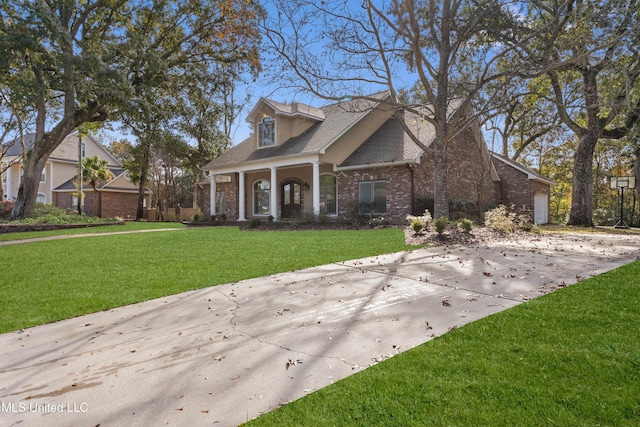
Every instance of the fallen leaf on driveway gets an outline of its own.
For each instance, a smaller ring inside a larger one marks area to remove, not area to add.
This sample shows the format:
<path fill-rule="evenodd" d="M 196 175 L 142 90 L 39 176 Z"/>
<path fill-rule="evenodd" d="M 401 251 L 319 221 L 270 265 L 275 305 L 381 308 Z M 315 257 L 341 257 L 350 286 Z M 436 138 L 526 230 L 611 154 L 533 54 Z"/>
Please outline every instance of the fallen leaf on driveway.
<path fill-rule="evenodd" d="M 288 359 L 288 361 L 286 363 L 286 369 L 288 370 L 290 366 L 293 366 L 298 364 L 302 364 L 304 362 L 300 359 L 292 360 L 293 359 Z"/>

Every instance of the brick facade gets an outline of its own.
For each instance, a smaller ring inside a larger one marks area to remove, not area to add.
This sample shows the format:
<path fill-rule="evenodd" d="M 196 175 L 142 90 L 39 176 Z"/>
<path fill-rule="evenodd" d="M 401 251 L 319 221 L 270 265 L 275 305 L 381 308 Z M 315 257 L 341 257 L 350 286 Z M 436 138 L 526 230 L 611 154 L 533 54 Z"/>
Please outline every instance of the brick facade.
<path fill-rule="evenodd" d="M 413 180 L 412 176 L 413 172 L 409 166 L 396 166 L 391 167 L 342 172 L 338 174 L 337 180 L 338 202 L 338 220 L 350 220 L 350 209 L 353 203 L 357 203 L 359 199 L 359 182 L 374 181 L 385 181 L 387 193 L 386 202 L 386 213 L 380 215 L 394 222 L 402 222 L 408 214 L 413 213 L 413 203 L 412 192 Z"/>
<path fill-rule="evenodd" d="M 100 210 L 101 216 L 106 218 L 117 217 L 125 219 L 135 218 L 137 209 L 138 197 L 138 193 L 125 193 L 107 192 L 100 192 Z M 85 199 L 85 208 L 88 208 L 88 203 L 91 203 L 91 209 L 93 209 L 92 201 Z M 147 201 L 147 206 L 149 206 L 149 201 Z"/>
<path fill-rule="evenodd" d="M 238 218 L 238 201 L 239 191 L 237 183 L 237 176 L 235 175 L 229 183 L 216 183 L 216 192 L 224 192 L 225 204 L 224 212 L 216 212 L 217 216 L 219 216 L 224 213 L 229 221 L 236 221 Z M 204 215 L 209 215 L 210 211 L 210 184 L 201 184 L 198 188 L 198 195 L 199 201 L 198 206 Z"/>
<path fill-rule="evenodd" d="M 99 193 L 97 208 L 99 216 L 105 218 L 112 218 L 116 217 L 124 219 L 131 219 L 136 217 L 138 194 L 134 193 L 116 192 L 103 191 Z M 54 204 L 60 208 L 70 210 L 77 210 L 73 206 L 73 197 L 72 193 L 67 193 L 59 192 L 54 194 Z M 93 191 L 88 191 L 84 193 L 84 205 L 83 212 L 89 216 L 94 216 L 94 208 Z M 147 194 L 147 206 L 149 206 L 150 200 Z"/>
<path fill-rule="evenodd" d="M 448 196 L 454 207 L 451 213 L 454 216 L 470 216 L 480 220 L 482 212 L 501 204 L 524 206 L 534 210 L 534 193 L 550 194 L 550 185 L 530 180 L 527 174 L 499 161 L 492 161 L 487 151 L 479 143 L 478 136 L 470 127 L 462 132 L 447 146 Z M 429 200 L 434 198 L 434 161 L 432 153 L 424 153 L 417 164 L 407 164 L 384 167 L 343 170 L 335 173 L 337 177 L 338 221 L 350 221 L 353 216 L 353 208 L 359 199 L 359 183 L 367 181 L 386 181 L 386 213 L 379 215 L 395 223 L 404 223 L 407 214 L 418 215 L 416 201 L 422 199 Z M 217 183 L 217 191 L 225 191 L 227 220 L 233 221 L 238 219 L 238 175 L 234 174 L 230 183 Z M 199 191 L 201 200 L 200 207 L 204 213 L 209 213 L 209 184 L 204 184 Z M 473 211 L 457 212 L 455 206 L 471 207 Z M 244 197 L 251 198 L 251 188 L 248 182 Z M 494 181 L 495 172 L 500 177 L 500 181 Z M 246 219 L 252 218 L 248 207 Z M 247 199 L 244 206 L 250 206 Z M 496 169 L 492 175 L 492 166 Z"/>
<path fill-rule="evenodd" d="M 518 208 L 523 206 L 533 211 L 534 203 L 534 193 L 529 179 L 527 174 L 508 165 L 500 161 L 495 161 L 494 164 L 501 179 L 500 186 L 500 195 L 501 203 L 508 206 L 513 205 Z M 541 192 L 549 193 L 549 185 L 539 184 L 539 187 L 546 187 L 544 190 L 540 188 Z"/>

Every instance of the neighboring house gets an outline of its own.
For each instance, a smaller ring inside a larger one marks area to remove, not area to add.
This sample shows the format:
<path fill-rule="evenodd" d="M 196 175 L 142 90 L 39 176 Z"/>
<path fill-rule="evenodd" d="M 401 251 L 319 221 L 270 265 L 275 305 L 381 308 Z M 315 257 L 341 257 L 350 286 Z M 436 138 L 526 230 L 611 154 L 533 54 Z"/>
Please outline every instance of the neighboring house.
<path fill-rule="evenodd" d="M 78 158 L 97 156 L 107 161 L 108 166 L 114 175 L 113 179 L 108 182 L 101 184 L 95 196 L 92 187 L 88 184 L 83 185 L 84 198 L 83 203 L 83 210 L 87 215 L 107 217 L 135 218 L 138 194 L 138 186 L 132 183 L 127 173 L 105 147 L 90 137 L 79 138 L 78 133 L 74 132 L 65 138 L 61 144 L 53 152 L 49 158 L 43 171 L 38 191 L 37 202 L 49 203 L 64 209 L 77 210 L 78 196 L 74 179 L 78 173 Z M 6 151 L 1 161 L 6 164 L 14 163 L 2 176 L 3 195 L 5 200 L 15 200 L 19 188 L 23 170 L 22 165 L 23 148 L 20 142 L 5 144 Z M 26 151 L 33 145 L 34 134 L 27 134 L 24 143 Z M 93 212 L 93 197 L 98 197 L 97 212 Z M 150 206 L 150 192 L 147 191 L 145 197 L 145 205 Z"/>
<path fill-rule="evenodd" d="M 434 138 L 434 127 L 425 120 L 405 112 L 396 112 L 384 102 L 388 93 L 373 95 L 370 100 L 354 99 L 318 108 L 298 103 L 289 105 L 261 98 L 246 119 L 255 129 L 250 137 L 219 156 L 203 168 L 209 177 L 209 199 L 216 202 L 202 208 L 213 214 L 226 214 L 228 219 L 242 221 L 252 218 L 289 218 L 305 212 L 347 221 L 359 206 L 375 216 L 382 216 L 394 222 L 403 222 L 407 214 L 422 214 L 417 209 L 434 197 L 433 171 L 434 163 L 433 156 L 419 148 L 404 131 L 399 120 L 404 120 L 424 145 L 429 146 Z M 502 202 L 503 183 L 487 149 L 480 128 L 474 123 L 460 132 L 448 145 L 448 188 L 450 201 L 473 206 L 479 211 Z"/>
<path fill-rule="evenodd" d="M 525 206 L 533 212 L 533 219 L 536 224 L 544 224 L 549 222 L 550 202 L 550 187 L 556 183 L 515 161 L 497 153 L 492 152 L 493 163 L 502 181 L 500 198 L 502 203 L 506 205 L 513 205 L 517 207 Z"/>

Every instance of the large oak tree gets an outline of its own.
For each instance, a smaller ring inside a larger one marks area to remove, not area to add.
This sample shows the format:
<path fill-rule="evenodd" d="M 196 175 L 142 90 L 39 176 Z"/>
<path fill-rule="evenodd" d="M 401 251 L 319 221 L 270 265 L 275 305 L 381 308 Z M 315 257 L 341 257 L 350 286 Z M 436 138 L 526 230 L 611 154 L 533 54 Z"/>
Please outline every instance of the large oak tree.
<path fill-rule="evenodd" d="M 562 2 L 532 0 L 530 9 L 532 26 L 541 25 L 555 30 L 540 33 L 534 44 L 528 46 L 528 54 L 533 68 L 545 66 L 552 90 L 552 98 L 556 105 L 558 114 L 563 123 L 577 136 L 578 142 L 573 161 L 572 203 L 569 224 L 587 226 L 592 226 L 593 188 L 593 166 L 594 152 L 600 139 L 619 139 L 627 136 L 640 117 L 640 20 L 640 3 L 636 0 L 597 0 L 587 1 L 569 0 Z"/>
<path fill-rule="evenodd" d="M 193 70 L 219 63 L 244 64 L 249 67 L 258 67 L 258 36 L 255 25 L 263 9 L 253 0 L 161 0 L 155 1 L 133 0 L 0 0 L 0 73 L 12 99 L 17 99 L 32 112 L 30 125 L 35 133 L 35 141 L 24 158 L 24 174 L 12 215 L 13 219 L 28 215 L 34 208 L 40 174 L 49 156 L 70 133 L 83 123 L 101 122 L 127 114 L 130 119 L 145 118 L 135 114 L 137 107 L 154 108 L 148 103 L 154 90 L 165 91 L 177 77 L 186 82 Z"/>

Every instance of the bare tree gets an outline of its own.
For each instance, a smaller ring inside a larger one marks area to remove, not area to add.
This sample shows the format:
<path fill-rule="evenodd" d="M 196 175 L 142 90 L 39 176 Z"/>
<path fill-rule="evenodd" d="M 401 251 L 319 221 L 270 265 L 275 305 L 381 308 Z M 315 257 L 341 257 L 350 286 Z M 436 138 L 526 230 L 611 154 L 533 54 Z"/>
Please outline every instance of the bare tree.
<path fill-rule="evenodd" d="M 264 36 L 283 61 L 274 73 L 283 86 L 309 91 L 320 98 L 338 101 L 346 97 L 353 98 L 382 89 L 388 90 L 391 96 L 382 107 L 412 113 L 435 128 L 435 139 L 427 148 L 404 122 L 405 130 L 418 145 L 435 158 L 434 217 L 448 216 L 447 144 L 475 118 L 471 107 L 479 92 L 490 83 L 505 79 L 519 67 L 505 67 L 504 62 L 517 60 L 514 47 L 532 32 L 524 23 L 525 10 L 517 11 L 518 3 L 496 0 L 437 0 L 407 1 L 395 0 L 379 1 L 365 0 L 356 6 L 352 2 L 340 0 L 318 2 L 307 0 L 272 0 L 276 13 L 265 23 Z M 495 96 L 491 94 L 485 98 L 486 105 L 474 105 L 476 113 L 495 102 Z"/>

